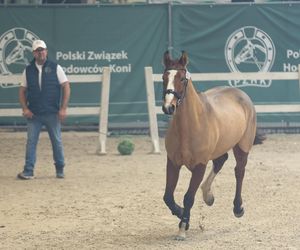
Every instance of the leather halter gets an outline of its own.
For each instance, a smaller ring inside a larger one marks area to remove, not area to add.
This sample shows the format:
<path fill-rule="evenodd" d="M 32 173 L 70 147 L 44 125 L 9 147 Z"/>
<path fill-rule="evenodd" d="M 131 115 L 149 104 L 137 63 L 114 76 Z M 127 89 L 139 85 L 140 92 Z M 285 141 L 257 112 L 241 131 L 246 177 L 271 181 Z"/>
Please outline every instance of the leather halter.
<path fill-rule="evenodd" d="M 186 93 L 187 83 L 188 85 L 188 79 L 186 77 L 181 79 L 181 83 L 182 81 L 184 85 L 184 90 L 182 95 L 181 95 L 177 92 L 171 89 L 166 89 L 163 93 L 163 98 L 164 98 L 166 94 L 173 94 L 177 99 L 176 103 L 176 107 L 178 107 L 182 102 L 185 97 Z M 187 69 L 185 68 L 178 68 L 180 69 L 172 68 L 168 68 L 163 72 L 166 72 L 170 70 L 177 70 L 175 71 L 181 70 L 185 70 L 183 71 L 187 72 Z"/>

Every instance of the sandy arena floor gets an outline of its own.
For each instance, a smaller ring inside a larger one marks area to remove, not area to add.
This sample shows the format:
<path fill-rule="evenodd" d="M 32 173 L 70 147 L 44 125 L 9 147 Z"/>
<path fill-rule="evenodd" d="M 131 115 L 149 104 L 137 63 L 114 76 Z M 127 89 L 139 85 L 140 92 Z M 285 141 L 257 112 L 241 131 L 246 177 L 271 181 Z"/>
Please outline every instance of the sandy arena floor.
<path fill-rule="evenodd" d="M 108 154 L 104 156 L 96 155 L 97 134 L 93 132 L 64 132 L 63 136 L 67 166 L 65 180 L 56 179 L 52 158 L 52 151 L 46 132 L 41 135 L 38 151 L 38 161 L 36 167 L 36 179 L 29 181 L 16 180 L 16 175 L 23 169 L 26 133 L 22 132 L 10 132 L 0 131 L 0 250 L 37 249 L 115 249 L 179 249 L 236 250 L 247 249 L 251 250 L 286 249 L 293 250 L 300 249 L 300 135 L 270 135 L 262 146 L 255 146 L 250 154 L 243 186 L 243 195 L 245 214 L 241 219 L 235 218 L 232 212 L 235 187 L 234 169 L 234 160 L 232 154 L 214 183 L 215 204 L 211 207 L 207 207 L 202 200 L 201 189 L 197 194 L 195 204 L 192 210 L 190 229 L 187 234 L 187 240 L 182 242 L 174 240 L 178 226 L 178 219 L 172 215 L 162 200 L 165 184 L 165 173 L 166 155 L 163 138 L 161 141 L 162 155 L 149 154 L 152 148 L 150 138 L 145 136 L 130 136 L 136 147 L 132 156 L 120 156 L 117 151 L 117 145 L 121 138 L 108 138 L 107 145 Z M 191 174 L 183 167 L 176 192 L 176 200 L 181 204 Z"/>

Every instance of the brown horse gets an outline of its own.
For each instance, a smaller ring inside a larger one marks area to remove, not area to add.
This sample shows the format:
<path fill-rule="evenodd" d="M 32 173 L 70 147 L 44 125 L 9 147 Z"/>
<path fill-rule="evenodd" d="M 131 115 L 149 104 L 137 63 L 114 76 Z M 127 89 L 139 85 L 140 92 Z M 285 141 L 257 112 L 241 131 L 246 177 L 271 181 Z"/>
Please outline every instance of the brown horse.
<path fill-rule="evenodd" d="M 219 87 L 211 89 L 203 93 L 197 93 L 193 85 L 189 74 L 186 68 L 188 61 L 187 55 L 184 51 L 178 60 L 172 60 L 168 51 L 164 55 L 164 62 L 165 70 L 163 76 L 163 104 L 162 108 L 165 114 L 173 115 L 166 135 L 165 142 L 167 154 L 167 172 L 166 187 L 164 196 L 164 200 L 174 216 L 175 215 L 180 219 L 178 236 L 175 239 L 181 240 L 185 240 L 185 231 L 189 229 L 190 211 L 194 203 L 195 195 L 201 183 L 209 160 L 213 160 L 213 167 L 207 178 L 201 186 L 205 203 L 210 206 L 214 203 L 214 197 L 211 190 L 212 182 L 217 174 L 221 169 L 228 157 L 228 151 L 233 148 L 233 153 L 236 160 L 235 172 L 236 182 L 236 188 L 233 211 L 236 217 L 241 217 L 244 213 L 241 194 L 243 179 L 247 162 L 248 154 L 253 144 L 261 144 L 264 137 L 256 135 L 256 114 L 254 106 L 249 97 L 242 91 L 236 88 L 226 87 Z M 178 181 L 180 169 L 183 164 L 190 170 L 192 174 L 189 187 L 184 197 L 183 204 L 183 208 L 176 204 L 174 197 L 174 192 Z"/>

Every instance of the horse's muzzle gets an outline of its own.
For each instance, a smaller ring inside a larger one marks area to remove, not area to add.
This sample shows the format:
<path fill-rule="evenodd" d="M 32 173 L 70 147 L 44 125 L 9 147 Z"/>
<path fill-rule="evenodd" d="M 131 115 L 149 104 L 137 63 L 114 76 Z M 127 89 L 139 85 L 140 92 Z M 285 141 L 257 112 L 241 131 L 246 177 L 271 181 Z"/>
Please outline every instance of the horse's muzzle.
<path fill-rule="evenodd" d="M 172 115 L 173 114 L 175 110 L 175 106 L 173 105 L 166 105 L 168 106 L 163 105 L 162 108 L 163 112 L 168 115 Z"/>

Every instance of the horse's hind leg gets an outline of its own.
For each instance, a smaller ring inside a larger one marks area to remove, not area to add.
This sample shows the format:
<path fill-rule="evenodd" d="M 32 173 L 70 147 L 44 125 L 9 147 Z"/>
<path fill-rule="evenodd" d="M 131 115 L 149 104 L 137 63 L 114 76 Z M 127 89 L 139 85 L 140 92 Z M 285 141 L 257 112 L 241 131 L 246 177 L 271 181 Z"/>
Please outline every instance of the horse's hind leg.
<path fill-rule="evenodd" d="M 179 218 L 181 219 L 183 212 L 183 208 L 176 204 L 174 198 L 174 191 L 177 185 L 178 180 L 179 176 L 180 167 L 176 166 L 175 167 L 168 157 L 167 164 L 167 173 L 165 193 L 163 199 L 164 201 L 171 211 L 173 215 L 175 215 Z"/>
<path fill-rule="evenodd" d="M 247 163 L 248 155 L 249 154 L 245 152 L 237 145 L 233 148 L 233 152 L 236 160 L 235 174 L 236 180 L 236 191 L 235 195 L 234 202 L 233 201 L 234 207 L 233 212 L 236 217 L 240 217 L 243 216 L 244 212 L 244 208 L 242 206 L 242 199 L 241 195 L 242 189 L 242 185 L 245 172 L 245 167 Z"/>
<path fill-rule="evenodd" d="M 203 199 L 208 206 L 209 206 L 213 205 L 214 201 L 214 197 L 212 192 L 211 190 L 211 186 L 213 181 L 217 174 L 221 169 L 225 162 L 228 158 L 228 153 L 225 153 L 225 154 L 213 160 L 213 166 L 211 171 L 206 179 L 201 186 L 203 197 Z"/>

